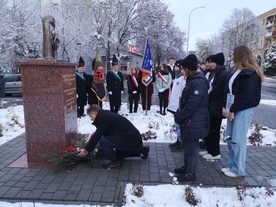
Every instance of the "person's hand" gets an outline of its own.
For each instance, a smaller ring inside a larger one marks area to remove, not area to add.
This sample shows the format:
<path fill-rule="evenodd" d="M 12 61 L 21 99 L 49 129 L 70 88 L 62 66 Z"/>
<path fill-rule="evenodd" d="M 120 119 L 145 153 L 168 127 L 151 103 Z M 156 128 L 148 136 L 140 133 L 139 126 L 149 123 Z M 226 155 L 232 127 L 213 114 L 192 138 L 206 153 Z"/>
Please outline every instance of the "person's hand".
<path fill-rule="evenodd" d="M 234 119 L 234 113 L 233 112 L 229 112 L 228 116 L 228 120 L 231 121 Z"/>
<path fill-rule="evenodd" d="M 80 157 L 84 157 L 89 153 L 84 149 L 77 148 L 77 151 L 80 153 L 76 156 Z"/>
<path fill-rule="evenodd" d="M 135 94 L 138 92 L 136 91 L 131 92 L 134 94 Z"/>
<path fill-rule="evenodd" d="M 121 91 L 121 94 L 123 94 L 123 91 Z"/>
<path fill-rule="evenodd" d="M 227 117 L 227 113 L 225 108 L 223 106 L 222 111 L 222 115 L 225 117 Z"/>
<path fill-rule="evenodd" d="M 110 94 L 108 95 L 112 95 L 112 91 L 107 92 Z"/>
<path fill-rule="evenodd" d="M 157 90 L 162 93 L 163 92 L 165 91 L 165 88 L 160 88 L 162 89 Z"/>

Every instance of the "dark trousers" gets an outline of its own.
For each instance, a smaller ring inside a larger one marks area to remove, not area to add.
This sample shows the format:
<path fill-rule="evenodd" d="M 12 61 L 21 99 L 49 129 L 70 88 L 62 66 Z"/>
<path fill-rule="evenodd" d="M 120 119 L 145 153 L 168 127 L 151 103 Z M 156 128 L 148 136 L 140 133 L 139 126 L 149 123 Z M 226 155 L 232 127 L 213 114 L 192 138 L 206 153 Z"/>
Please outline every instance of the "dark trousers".
<path fill-rule="evenodd" d="M 119 160 L 124 158 L 127 157 L 140 157 L 141 151 L 129 151 L 128 147 L 126 146 L 121 146 L 120 142 L 119 144 L 112 142 L 112 138 L 109 138 L 109 139 L 103 136 L 102 138 L 101 136 L 99 143 L 104 156 L 108 160 L 110 160 L 114 162 L 118 162 Z"/>
<path fill-rule="evenodd" d="M 210 118 L 210 128 L 209 133 L 205 139 L 205 143 L 207 152 L 213 156 L 216 156 L 220 154 L 220 131 L 222 119 L 221 118 L 211 117 Z"/>
<path fill-rule="evenodd" d="M 133 104 L 134 106 L 134 111 L 136 114 L 138 107 L 139 95 L 138 93 L 134 94 L 133 93 L 129 93 L 129 98 L 128 96 L 129 104 L 129 112 L 131 112 L 132 114 L 133 110 Z"/>
<path fill-rule="evenodd" d="M 184 168 L 186 168 L 186 172 L 189 173 L 196 173 L 197 166 L 198 166 L 199 148 L 199 143 L 198 145 L 199 140 L 197 139 L 182 139 L 184 155 Z"/>
<path fill-rule="evenodd" d="M 169 89 L 166 90 L 162 92 L 160 92 L 158 93 L 159 99 L 159 101 L 160 113 L 164 113 L 165 114 L 166 109 L 168 105 L 169 91 Z"/>
<path fill-rule="evenodd" d="M 84 105 L 78 105 L 77 108 L 77 116 L 80 117 L 84 115 Z"/>
<path fill-rule="evenodd" d="M 147 105 L 147 108 L 146 106 L 146 94 L 141 94 L 142 104 L 142 109 L 145 110 L 146 110 L 146 107 L 148 111 L 149 109 L 150 111 L 151 106 L 152 96 L 152 94 L 148 94 Z"/>
<path fill-rule="evenodd" d="M 118 113 L 120 106 L 118 106 L 110 105 L 110 111 L 116 113 Z"/>

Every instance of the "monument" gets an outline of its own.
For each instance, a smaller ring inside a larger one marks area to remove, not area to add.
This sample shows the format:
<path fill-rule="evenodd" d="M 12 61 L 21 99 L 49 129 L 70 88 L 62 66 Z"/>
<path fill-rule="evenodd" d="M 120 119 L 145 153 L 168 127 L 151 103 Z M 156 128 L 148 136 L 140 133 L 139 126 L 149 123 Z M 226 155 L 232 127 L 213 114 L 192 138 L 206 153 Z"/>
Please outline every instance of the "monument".
<path fill-rule="evenodd" d="M 63 62 L 57 60 L 57 51 L 59 44 L 58 34 L 55 30 L 55 21 L 53 17 L 49 15 L 42 18 L 43 26 L 43 58 L 33 59 L 23 62 L 16 62 L 20 66 L 22 79 L 22 89 L 24 109 L 26 138 L 27 160 L 29 168 L 53 168 L 53 164 L 48 163 L 48 161 L 40 155 L 47 154 L 62 155 L 71 138 L 77 135 L 77 119 L 76 96 L 76 77 L 75 73 L 76 63 Z"/>

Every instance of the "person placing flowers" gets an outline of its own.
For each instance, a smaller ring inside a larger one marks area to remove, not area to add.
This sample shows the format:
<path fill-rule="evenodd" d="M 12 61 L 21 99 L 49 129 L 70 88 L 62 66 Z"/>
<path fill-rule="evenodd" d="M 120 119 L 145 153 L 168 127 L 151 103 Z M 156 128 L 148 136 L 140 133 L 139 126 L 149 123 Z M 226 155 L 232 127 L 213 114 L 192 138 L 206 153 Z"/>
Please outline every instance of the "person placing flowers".
<path fill-rule="evenodd" d="M 113 168 L 120 168 L 121 164 L 120 162 L 123 158 L 128 157 L 140 157 L 140 155 L 142 159 L 147 159 L 149 151 L 149 147 L 143 146 L 142 138 L 140 133 L 136 127 L 126 118 L 118 114 L 112 112 L 108 110 L 104 110 L 97 106 L 98 105 L 93 104 L 87 109 L 87 113 L 90 117 L 93 122 L 93 125 L 97 128 L 92 138 L 88 142 L 84 149 L 78 149 L 79 154 L 77 155 L 80 157 L 84 157 L 96 147 L 98 142 L 106 160 L 111 160 L 108 162 L 103 164 L 102 167 L 109 170 Z"/>

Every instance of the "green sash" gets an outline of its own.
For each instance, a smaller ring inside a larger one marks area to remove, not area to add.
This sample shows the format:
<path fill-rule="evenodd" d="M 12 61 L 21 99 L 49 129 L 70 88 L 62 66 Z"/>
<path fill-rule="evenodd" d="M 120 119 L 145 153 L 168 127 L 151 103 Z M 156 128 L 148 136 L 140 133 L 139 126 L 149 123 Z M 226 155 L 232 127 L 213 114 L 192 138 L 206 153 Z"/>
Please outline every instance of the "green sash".
<path fill-rule="evenodd" d="M 121 79 L 119 75 L 113 70 L 111 70 L 112 74 L 118 79 L 119 79 L 120 82 L 121 80 Z"/>
<path fill-rule="evenodd" d="M 86 81 L 85 77 L 77 71 L 76 74 L 76 75 L 85 81 Z"/>

